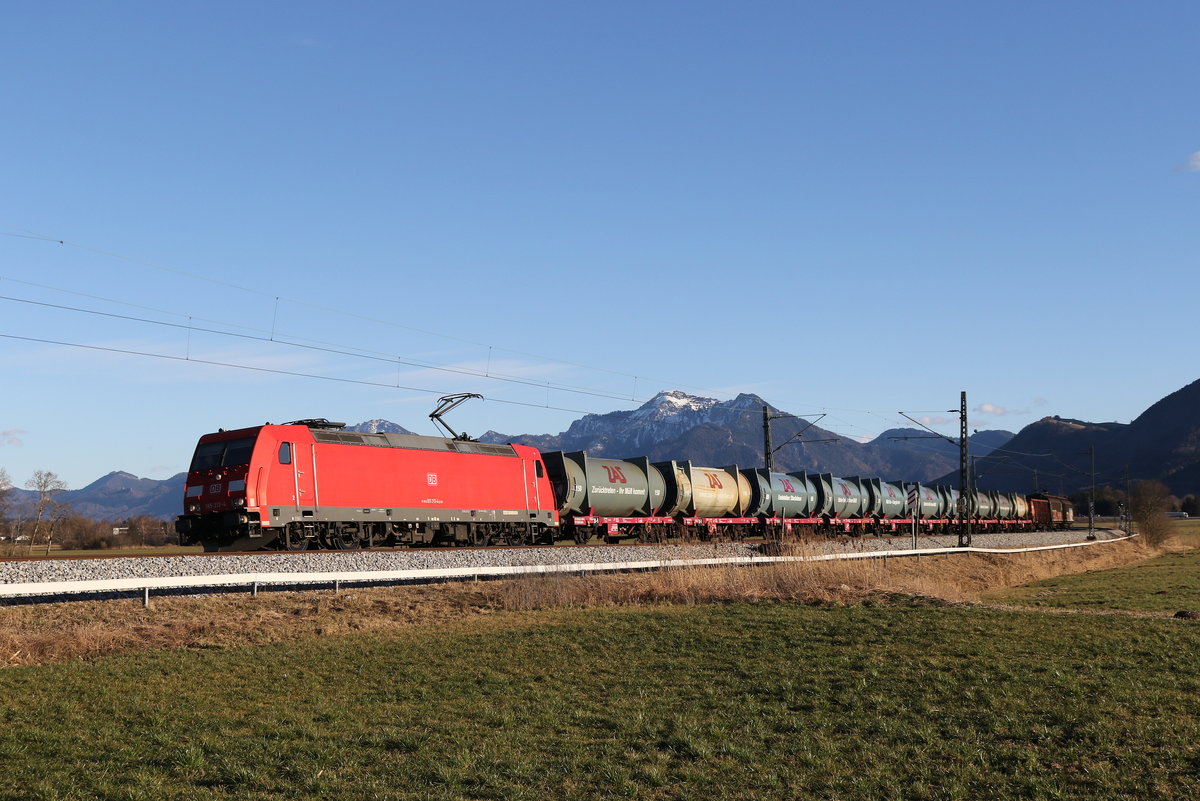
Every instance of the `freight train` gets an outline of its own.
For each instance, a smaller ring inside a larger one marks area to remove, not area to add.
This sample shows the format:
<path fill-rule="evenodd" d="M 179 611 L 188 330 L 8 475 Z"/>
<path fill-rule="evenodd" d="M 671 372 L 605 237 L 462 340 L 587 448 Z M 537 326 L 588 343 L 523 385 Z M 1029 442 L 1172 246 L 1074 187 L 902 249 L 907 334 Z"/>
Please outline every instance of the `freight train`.
<path fill-rule="evenodd" d="M 710 539 L 778 538 L 810 534 L 878 534 L 907 532 L 914 526 L 924 533 L 949 532 L 958 522 L 959 491 L 950 487 L 831 474 L 697 466 L 688 461 L 650 462 L 649 458 L 608 459 L 582 453 L 542 452 L 528 446 L 403 434 L 346 432 L 344 424 L 317 419 L 209 433 L 200 438 L 187 476 L 183 513 L 175 523 L 182 544 L 201 543 L 209 551 L 340 549 L 403 545 L 549 545 L 559 541 L 661 541 L 672 537 Z M 970 492 L 967 506 L 977 532 L 1071 527 L 1073 507 L 1060 496 Z"/>

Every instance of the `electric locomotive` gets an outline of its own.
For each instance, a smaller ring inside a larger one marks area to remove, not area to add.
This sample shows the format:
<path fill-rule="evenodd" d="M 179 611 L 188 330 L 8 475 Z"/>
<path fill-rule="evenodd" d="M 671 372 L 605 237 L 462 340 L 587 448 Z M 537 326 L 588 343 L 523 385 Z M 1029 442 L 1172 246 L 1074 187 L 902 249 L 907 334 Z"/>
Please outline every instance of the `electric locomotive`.
<path fill-rule="evenodd" d="M 554 495 L 540 454 L 535 448 L 404 434 L 343 432 L 344 424 L 318 419 L 216 432 L 200 437 L 186 481 L 184 512 L 175 523 L 182 543 L 202 542 L 207 550 L 252 550 L 274 546 L 296 551 L 315 547 L 345 550 L 378 545 L 497 544 L 550 544 L 559 521 Z"/>

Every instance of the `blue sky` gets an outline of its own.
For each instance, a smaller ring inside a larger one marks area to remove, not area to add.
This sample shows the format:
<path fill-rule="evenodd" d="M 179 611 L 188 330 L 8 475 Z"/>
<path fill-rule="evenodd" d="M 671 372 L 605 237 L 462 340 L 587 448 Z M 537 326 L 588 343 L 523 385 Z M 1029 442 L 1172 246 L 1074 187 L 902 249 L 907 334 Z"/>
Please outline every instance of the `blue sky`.
<path fill-rule="evenodd" d="M 1193 2 L 779 2 L 6 3 L 0 37 L 0 375 L 0 464 L 19 485 L 37 469 L 53 470 L 76 489 L 115 469 L 160 479 L 185 469 L 197 436 L 211 430 L 321 416 L 353 423 L 381 416 L 426 434 L 437 394 L 473 390 L 487 398 L 459 408 L 450 419 L 469 432 L 560 432 L 582 413 L 632 407 L 666 388 L 724 399 L 748 390 L 793 413 L 826 413 L 821 426 L 861 440 L 903 423 L 902 410 L 956 433 L 959 391 L 967 390 L 973 428 L 1018 429 L 1046 415 L 1125 422 L 1198 376 L 1194 314 L 1200 207 L 1199 5 Z"/>

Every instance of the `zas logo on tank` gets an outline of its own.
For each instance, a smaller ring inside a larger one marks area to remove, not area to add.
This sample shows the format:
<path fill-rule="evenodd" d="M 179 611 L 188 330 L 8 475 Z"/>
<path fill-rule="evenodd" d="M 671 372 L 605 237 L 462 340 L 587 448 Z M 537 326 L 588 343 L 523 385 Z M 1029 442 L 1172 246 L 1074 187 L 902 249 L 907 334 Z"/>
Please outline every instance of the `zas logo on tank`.
<path fill-rule="evenodd" d="M 624 475 L 621 466 L 614 466 L 602 465 L 603 469 L 606 471 L 609 483 L 627 483 L 627 479 Z"/>

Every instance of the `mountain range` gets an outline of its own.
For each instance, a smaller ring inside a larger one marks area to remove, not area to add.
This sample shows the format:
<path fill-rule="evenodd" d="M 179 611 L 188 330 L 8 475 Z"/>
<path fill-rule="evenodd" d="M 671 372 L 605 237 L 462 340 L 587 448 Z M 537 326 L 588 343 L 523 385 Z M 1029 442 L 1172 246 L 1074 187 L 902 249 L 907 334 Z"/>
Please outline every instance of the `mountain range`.
<path fill-rule="evenodd" d="M 1044 491 L 1067 493 L 1088 488 L 1094 481 L 1097 486 L 1110 485 L 1122 489 L 1127 481 L 1150 479 L 1162 481 L 1177 497 L 1200 492 L 1200 381 L 1196 381 L 1158 401 L 1130 423 L 1093 423 L 1061 417 L 1046 417 L 1022 429 L 1002 450 L 988 454 L 976 462 L 977 484 L 983 488 L 1024 492 L 1035 485 Z"/>
<path fill-rule="evenodd" d="M 483 442 L 528 444 L 542 450 L 587 451 L 590 455 L 619 458 L 645 454 L 653 461 L 690 459 L 695 465 L 761 467 L 764 462 L 763 406 L 770 414 L 774 468 L 782 472 L 804 470 L 850 476 L 857 475 L 882 476 L 927 481 L 946 472 L 958 464 L 958 446 L 919 429 L 892 429 L 865 443 L 841 436 L 769 405 L 757 395 L 743 394 L 724 402 L 676 391 L 663 391 L 637 409 L 582 417 L 559 435 L 502 434 L 490 430 L 479 438 Z M 1008 431 L 983 431 L 971 437 L 971 450 L 981 455 L 1013 438 Z"/>
<path fill-rule="evenodd" d="M 894 428 L 863 444 L 775 408 L 756 395 L 744 393 L 726 402 L 673 390 L 661 392 L 636 409 L 585 415 L 559 434 L 505 434 L 489 431 L 477 439 L 484 442 L 529 444 L 542 450 L 584 450 L 593 455 L 614 458 L 644 455 L 654 461 L 678 459 L 709 466 L 761 467 L 764 453 L 763 407 L 770 416 L 775 469 L 783 472 L 802 470 L 951 484 L 958 484 L 958 446 L 923 429 Z M 977 431 L 969 440 L 979 487 L 1024 492 L 1036 490 L 1067 493 L 1088 487 L 1092 480 L 1091 460 L 1094 451 L 1096 484 L 1120 486 L 1125 479 L 1161 479 L 1177 496 L 1200 490 L 1200 384 L 1198 380 L 1156 403 L 1130 424 L 1084 422 L 1055 416 L 1041 419 L 1016 434 L 1006 431 Z M 57 499 L 70 505 L 76 513 L 97 519 L 121 520 L 141 514 L 168 520 L 179 514 L 185 473 L 160 481 L 115 471 L 81 489 L 62 492 Z M 389 420 L 373 419 L 347 428 L 359 432 L 413 433 Z M 30 502 L 33 492 L 13 489 L 13 507 Z"/>

